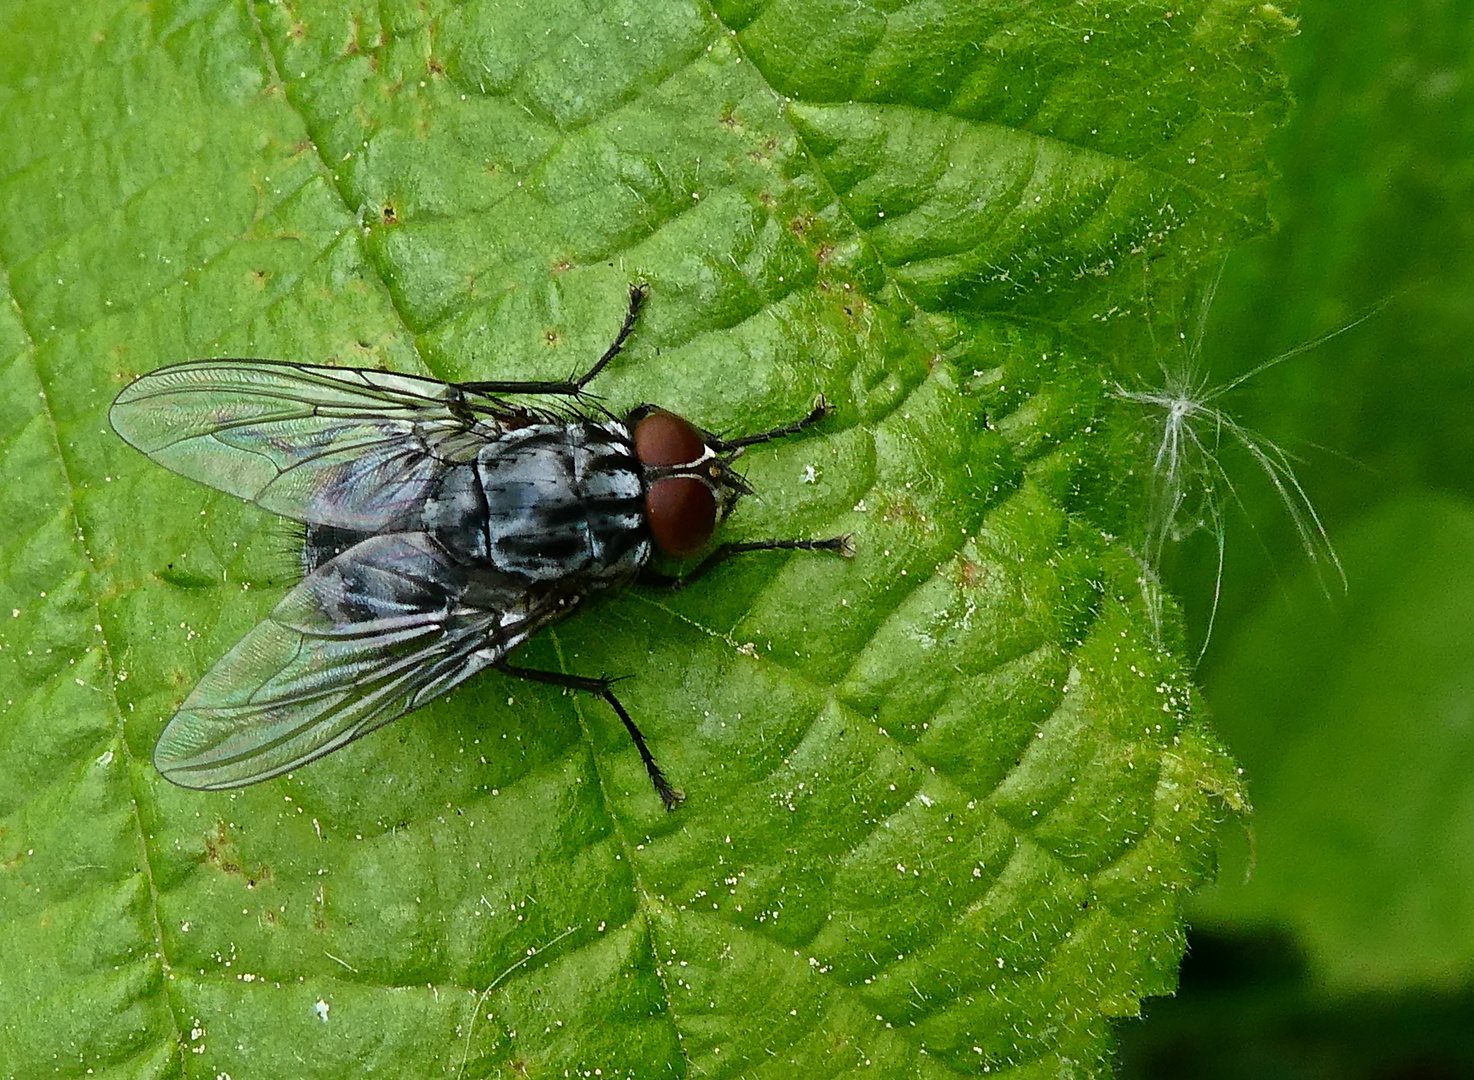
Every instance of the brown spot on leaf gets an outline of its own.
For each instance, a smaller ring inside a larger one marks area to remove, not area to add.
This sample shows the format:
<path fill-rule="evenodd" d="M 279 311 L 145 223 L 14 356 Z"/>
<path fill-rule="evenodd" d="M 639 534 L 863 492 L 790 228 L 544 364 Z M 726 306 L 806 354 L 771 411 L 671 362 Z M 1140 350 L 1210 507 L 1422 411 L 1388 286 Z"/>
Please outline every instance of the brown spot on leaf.
<path fill-rule="evenodd" d="M 362 48 L 360 41 L 362 26 L 360 17 L 356 13 L 350 18 L 351 30 L 342 53 L 345 57 L 358 54 Z"/>
<path fill-rule="evenodd" d="M 967 558 L 962 558 L 958 565 L 958 577 L 960 586 L 965 589 L 986 591 L 991 588 L 995 575 L 990 567 Z"/>
<path fill-rule="evenodd" d="M 253 889 L 259 884 L 271 882 L 272 872 L 264 863 L 253 869 L 249 869 L 241 862 L 230 841 L 228 827 L 224 821 L 217 821 L 215 829 L 204 837 L 205 860 L 227 875 L 241 877 L 248 889 Z"/>
<path fill-rule="evenodd" d="M 920 507 L 908 496 L 900 495 L 891 495 L 880 509 L 880 519 L 888 523 L 902 523 L 925 528 L 929 530 L 934 527 Z"/>

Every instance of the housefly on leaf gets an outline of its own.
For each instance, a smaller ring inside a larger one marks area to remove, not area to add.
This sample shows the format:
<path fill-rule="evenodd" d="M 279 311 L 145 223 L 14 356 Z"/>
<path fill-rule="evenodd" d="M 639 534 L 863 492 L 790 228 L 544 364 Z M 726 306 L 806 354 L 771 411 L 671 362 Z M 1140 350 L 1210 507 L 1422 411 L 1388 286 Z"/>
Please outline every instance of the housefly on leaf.
<path fill-rule="evenodd" d="M 659 768 L 640 730 L 611 690 L 611 679 L 524 668 L 508 660 L 516 646 L 592 598 L 637 582 L 665 588 L 681 588 L 734 554 L 779 548 L 852 553 L 849 537 L 720 544 L 680 575 L 663 574 L 651 563 L 656 555 L 683 562 L 703 551 L 747 487 L 732 464 L 750 446 L 803 431 L 831 413 L 822 399 L 804 419 L 734 440 L 721 438 L 662 408 L 643 404 L 621 418 L 594 404 L 583 388 L 621 351 L 649 290 L 638 285 L 615 342 L 583 377 L 560 382 L 445 382 L 378 371 L 251 360 L 208 360 L 170 366 L 140 377 L 119 394 L 109 414 L 119 436 L 164 467 L 304 525 L 303 581 L 203 676 L 167 725 L 154 752 L 155 767 L 171 782 L 192 789 L 227 789 L 262 781 L 306 764 L 430 701 L 484 668 L 601 696 L 624 723 L 666 808 L 684 799 Z M 507 395 L 542 397 L 553 404 L 521 404 Z"/>

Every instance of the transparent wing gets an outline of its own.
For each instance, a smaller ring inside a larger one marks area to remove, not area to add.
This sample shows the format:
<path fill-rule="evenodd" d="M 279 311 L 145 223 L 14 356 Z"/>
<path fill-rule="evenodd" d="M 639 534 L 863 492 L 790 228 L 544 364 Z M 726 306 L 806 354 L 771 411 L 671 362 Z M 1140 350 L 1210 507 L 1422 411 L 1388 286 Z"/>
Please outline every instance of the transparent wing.
<path fill-rule="evenodd" d="M 372 537 L 325 563 L 307 577 L 201 679 L 164 730 L 154 753 L 155 766 L 171 782 L 194 789 L 231 788 L 265 780 L 320 757 L 414 709 L 498 660 L 560 612 L 555 600 L 503 578 L 471 577 L 424 533 Z"/>
<path fill-rule="evenodd" d="M 111 423 L 122 438 L 168 469 L 296 520 L 368 532 L 409 529 L 436 478 L 450 464 L 469 460 L 485 442 L 501 434 L 519 414 L 485 397 L 471 396 L 435 380 L 362 369 L 341 369 L 249 360 L 211 360 L 174 365 L 140 377 L 119 394 L 110 411 Z"/>

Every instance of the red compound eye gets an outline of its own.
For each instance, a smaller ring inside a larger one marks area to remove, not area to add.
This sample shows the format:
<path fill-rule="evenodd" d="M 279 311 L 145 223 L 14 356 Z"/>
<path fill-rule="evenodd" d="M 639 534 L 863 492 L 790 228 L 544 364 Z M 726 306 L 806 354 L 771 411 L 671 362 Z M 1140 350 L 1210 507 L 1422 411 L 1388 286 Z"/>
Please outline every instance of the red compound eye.
<path fill-rule="evenodd" d="M 702 457 L 706 449 L 704 441 L 694 427 L 683 419 L 670 413 L 657 411 L 641 419 L 636 426 L 633 437 L 636 456 L 644 466 L 666 467 L 692 464 Z"/>
<path fill-rule="evenodd" d="M 646 496 L 647 519 L 656 543 L 665 554 L 677 558 L 692 554 L 706 544 L 715 530 L 717 514 L 716 498 L 710 488 L 694 477 L 676 476 L 658 480 L 650 486 Z"/>

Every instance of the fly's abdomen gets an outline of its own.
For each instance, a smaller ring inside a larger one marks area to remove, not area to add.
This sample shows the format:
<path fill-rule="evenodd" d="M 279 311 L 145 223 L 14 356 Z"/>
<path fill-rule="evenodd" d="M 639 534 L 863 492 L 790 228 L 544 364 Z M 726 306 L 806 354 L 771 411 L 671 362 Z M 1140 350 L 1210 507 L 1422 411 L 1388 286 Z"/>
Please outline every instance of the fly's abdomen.
<path fill-rule="evenodd" d="M 374 534 L 310 523 L 303 527 L 303 547 L 300 559 L 303 576 L 310 575 L 320 566 L 367 539 Z"/>
<path fill-rule="evenodd" d="M 639 469 L 623 425 L 577 422 L 524 428 L 483 448 L 476 459 L 474 492 L 462 477 L 448 483 L 436 512 L 438 537 L 446 529 L 451 546 L 498 569 L 531 582 L 578 581 L 593 589 L 625 583 L 650 556 Z"/>

